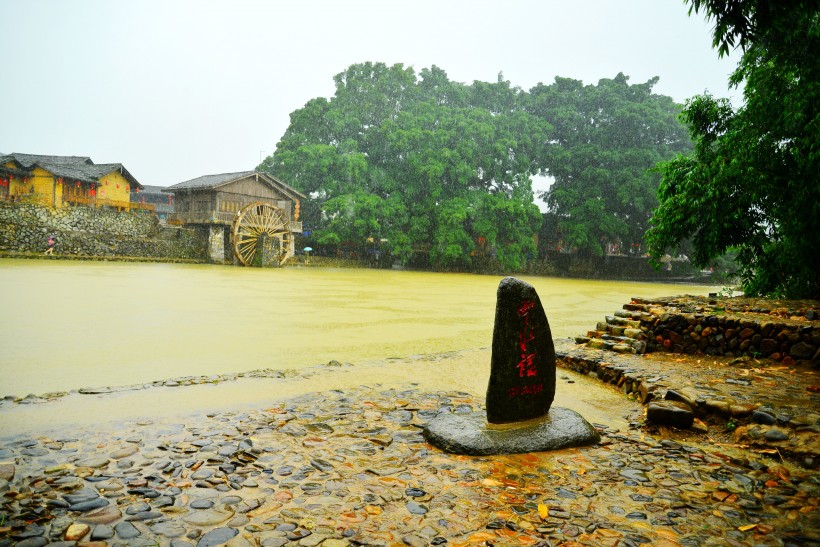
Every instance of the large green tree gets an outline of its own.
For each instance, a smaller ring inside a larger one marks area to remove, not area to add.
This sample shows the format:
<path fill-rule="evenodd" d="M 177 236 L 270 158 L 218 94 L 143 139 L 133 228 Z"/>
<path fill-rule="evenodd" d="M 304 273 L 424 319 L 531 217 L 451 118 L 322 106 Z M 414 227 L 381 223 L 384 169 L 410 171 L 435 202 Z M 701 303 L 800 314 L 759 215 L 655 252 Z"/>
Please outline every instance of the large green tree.
<path fill-rule="evenodd" d="M 735 109 L 728 100 L 705 95 L 688 100 L 682 115 L 695 144 L 694 153 L 661 164 L 662 182 L 658 192 L 660 202 L 647 235 L 652 255 L 657 258 L 691 238 L 695 262 L 703 266 L 732 249 L 737 251 L 742 286 L 746 294 L 820 298 L 820 79 L 820 1 L 779 2 L 763 0 L 689 0 L 690 13 L 703 11 L 714 23 L 713 44 L 722 56 L 735 46 L 742 49 L 741 61 L 729 81 L 735 86 L 744 85 L 744 104 Z"/>
<path fill-rule="evenodd" d="M 676 118 L 680 108 L 669 98 L 651 93 L 657 79 L 631 86 L 624 74 L 587 86 L 577 81 L 558 77 L 553 85 L 539 84 L 527 94 L 499 75 L 496 82 L 452 83 L 443 70 L 435 66 L 417 73 L 401 64 L 365 63 L 353 65 L 335 77 L 334 97 L 313 99 L 291 115 L 291 123 L 274 154 L 259 166 L 312 197 L 302 208 L 304 224 L 317 244 L 364 250 L 370 242 L 380 242 L 384 250 L 403 261 L 424 256 L 435 269 L 471 269 L 477 257 L 494 258 L 507 270 L 519 270 L 536 251 L 534 240 L 543 218 L 533 202 L 532 175 L 552 175 L 556 181 L 546 196 L 565 242 L 583 252 L 601 254 L 604 244 L 621 241 L 628 244 L 640 242 L 654 201 L 659 176 L 648 168 L 692 146 L 681 123 Z"/>
<path fill-rule="evenodd" d="M 331 100 L 315 99 L 291 115 L 291 124 L 272 157 L 267 158 L 260 167 L 283 178 L 312 198 L 303 210 L 306 225 L 316 230 L 316 241 L 326 244 L 345 244 L 362 247 L 369 241 L 379 240 L 392 255 L 407 262 L 414 254 L 428 256 L 433 268 L 470 268 L 479 242 L 494 251 L 500 263 L 508 269 L 518 269 L 535 250 L 533 235 L 538 231 L 541 219 L 533 198 L 530 175 L 535 164 L 532 147 L 533 135 L 544 132 L 549 126 L 517 110 L 522 92 L 501 78 L 493 84 L 478 82 L 471 86 L 449 81 L 445 72 L 435 66 L 416 75 L 412 69 L 399 64 L 366 63 L 354 65 L 335 77 L 336 91 Z"/>
<path fill-rule="evenodd" d="M 621 243 L 632 250 L 641 245 L 652 209 L 657 205 L 655 194 L 660 177 L 650 169 L 660 161 L 692 148 L 685 129 L 676 119 L 681 108 L 668 97 L 651 93 L 658 78 L 630 86 L 627 75 L 618 74 L 614 79 L 601 79 L 597 85 L 584 85 L 581 81 L 558 77 L 552 85 L 540 84 L 531 90 L 528 111 L 555 127 L 548 146 L 544 147 L 538 156 L 541 172 L 555 179 L 543 196 L 555 218 L 564 243 L 586 254 L 603 254 L 606 243 Z"/>

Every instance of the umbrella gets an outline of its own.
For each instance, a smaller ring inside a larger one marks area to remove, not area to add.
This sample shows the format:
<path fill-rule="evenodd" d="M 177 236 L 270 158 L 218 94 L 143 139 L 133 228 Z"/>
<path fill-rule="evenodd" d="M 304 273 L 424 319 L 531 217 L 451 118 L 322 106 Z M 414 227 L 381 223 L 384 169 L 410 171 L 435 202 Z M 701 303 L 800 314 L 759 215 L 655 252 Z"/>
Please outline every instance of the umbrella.
<path fill-rule="evenodd" d="M 305 247 L 302 251 L 309 252 L 313 250 L 312 247 Z"/>

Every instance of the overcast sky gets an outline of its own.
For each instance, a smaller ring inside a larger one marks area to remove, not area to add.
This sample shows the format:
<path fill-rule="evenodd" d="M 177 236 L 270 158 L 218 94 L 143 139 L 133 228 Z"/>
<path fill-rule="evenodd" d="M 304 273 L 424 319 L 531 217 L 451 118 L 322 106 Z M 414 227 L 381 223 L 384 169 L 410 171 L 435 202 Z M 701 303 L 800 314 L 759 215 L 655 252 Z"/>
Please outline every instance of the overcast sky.
<path fill-rule="evenodd" d="M 4 76 L 0 85 L 0 152 L 90 156 L 95 163 L 122 163 L 142 184 L 167 186 L 203 175 L 250 170 L 274 150 L 289 123 L 289 114 L 317 96 L 331 97 L 334 91 L 333 76 L 355 63 L 370 61 L 411 66 L 417 71 L 437 64 L 454 82 L 496 81 L 499 71 L 513 85 L 528 90 L 539 82 L 551 83 L 556 76 L 575 78 L 589 85 L 623 72 L 636 84 L 660 76 L 654 91 L 680 101 L 706 90 L 738 102 L 740 93 L 727 87 L 727 78 L 738 58 L 719 59 L 711 46 L 710 26 L 701 15 L 688 16 L 682 0 L 283 0 L 254 1 L 0 0 L 0 45 Z"/>

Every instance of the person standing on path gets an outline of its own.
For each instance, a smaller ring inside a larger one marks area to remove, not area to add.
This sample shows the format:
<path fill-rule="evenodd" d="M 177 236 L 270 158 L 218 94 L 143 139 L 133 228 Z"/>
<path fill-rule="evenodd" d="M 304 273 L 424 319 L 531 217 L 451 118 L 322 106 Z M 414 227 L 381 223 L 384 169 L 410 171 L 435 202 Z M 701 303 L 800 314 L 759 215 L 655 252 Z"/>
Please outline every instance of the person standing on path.
<path fill-rule="evenodd" d="M 53 253 L 55 242 L 54 236 L 49 236 L 47 244 L 48 244 L 48 248 L 45 252 L 46 255 L 53 255 Z"/>

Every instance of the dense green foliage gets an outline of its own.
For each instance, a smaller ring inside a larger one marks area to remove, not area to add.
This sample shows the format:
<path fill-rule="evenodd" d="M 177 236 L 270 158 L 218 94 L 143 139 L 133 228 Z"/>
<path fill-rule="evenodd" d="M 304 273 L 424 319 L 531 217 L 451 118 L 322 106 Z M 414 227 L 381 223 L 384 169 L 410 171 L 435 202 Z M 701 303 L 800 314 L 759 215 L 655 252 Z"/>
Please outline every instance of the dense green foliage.
<path fill-rule="evenodd" d="M 691 238 L 695 262 L 703 266 L 730 250 L 736 250 L 743 290 L 748 294 L 820 298 L 820 154 L 817 147 L 820 143 L 820 82 L 817 75 L 820 70 L 820 11 L 817 2 L 793 2 L 692 0 L 692 10 L 703 10 L 715 21 L 714 44 L 723 55 L 734 45 L 743 49 L 742 59 L 730 80 L 734 85 L 744 84 L 744 105 L 736 109 L 726 100 L 707 95 L 690 98 L 682 114 L 695 144 L 694 155 L 678 157 L 659 166 L 663 179 L 659 191 L 660 205 L 654 214 L 647 238 L 652 255 L 657 258 Z"/>
<path fill-rule="evenodd" d="M 536 251 L 532 236 L 540 226 L 540 214 L 533 201 L 530 173 L 533 162 L 530 135 L 546 132 L 526 126 L 534 120 L 516 113 L 519 91 L 500 79 L 497 83 L 468 86 L 451 82 L 439 68 L 423 69 L 418 79 L 411 68 L 373 63 L 354 65 L 335 77 L 336 92 L 332 100 L 316 99 L 291 115 L 291 124 L 274 154 L 261 165 L 313 197 L 303 210 L 305 223 L 314 230 L 318 244 L 339 245 L 361 252 L 369 242 L 379 243 L 381 250 L 405 262 L 414 254 L 429 256 L 429 264 L 438 268 L 468 268 L 480 244 L 495 251 L 503 267 L 517 269 Z"/>
<path fill-rule="evenodd" d="M 535 238 L 543 218 L 533 201 L 532 176 L 545 173 L 557 181 L 546 196 L 569 246 L 599 254 L 605 242 L 639 240 L 655 198 L 658 176 L 646 170 L 690 146 L 683 126 L 675 119 L 679 110 L 669 98 L 650 94 L 655 81 L 630 86 L 623 74 L 590 87 L 573 80 L 559 79 L 551 86 L 540 85 L 527 93 L 500 77 L 494 83 L 476 82 L 470 85 L 450 81 L 445 72 L 436 66 L 416 72 L 399 64 L 366 63 L 353 65 L 335 77 L 336 90 L 332 99 L 316 98 L 291 114 L 291 124 L 273 154 L 259 166 L 312 197 L 302 207 L 302 218 L 315 245 L 364 253 L 377 247 L 384 257 L 427 264 L 436 269 L 470 269 L 481 256 L 496 260 L 505 270 L 519 270 L 536 251 Z"/>
<path fill-rule="evenodd" d="M 551 145 L 539 159 L 542 171 L 555 179 L 544 197 L 558 221 L 558 228 L 565 244 L 583 253 L 602 255 L 604 243 L 623 242 L 623 252 L 640 252 L 651 212 L 657 204 L 656 192 L 660 177 L 651 168 L 660 161 L 692 148 L 685 127 L 676 120 L 680 109 L 670 98 L 651 94 L 657 77 L 643 84 L 629 85 L 627 77 L 620 73 L 613 79 L 603 79 L 595 86 L 559 77 L 551 86 L 539 85 L 530 91 L 531 100 L 530 111 L 553 126 Z"/>

